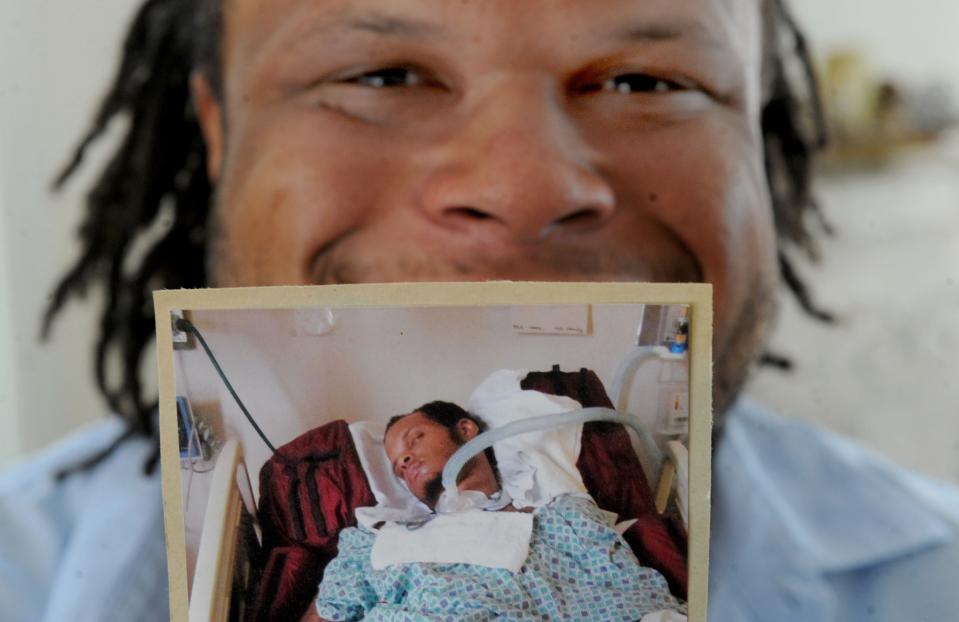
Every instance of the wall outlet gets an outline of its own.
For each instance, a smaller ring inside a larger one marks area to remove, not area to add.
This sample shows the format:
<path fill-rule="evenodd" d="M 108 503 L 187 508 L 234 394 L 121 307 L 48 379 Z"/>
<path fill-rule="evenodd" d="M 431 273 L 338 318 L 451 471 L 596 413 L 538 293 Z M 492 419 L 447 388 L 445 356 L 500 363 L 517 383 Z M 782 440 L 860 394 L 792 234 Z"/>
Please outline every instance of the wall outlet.
<path fill-rule="evenodd" d="M 193 336 L 189 333 L 178 329 L 176 325 L 177 320 L 182 319 L 190 319 L 188 312 L 181 310 L 171 310 L 171 326 L 173 349 L 178 350 L 191 349 L 195 346 Z"/>

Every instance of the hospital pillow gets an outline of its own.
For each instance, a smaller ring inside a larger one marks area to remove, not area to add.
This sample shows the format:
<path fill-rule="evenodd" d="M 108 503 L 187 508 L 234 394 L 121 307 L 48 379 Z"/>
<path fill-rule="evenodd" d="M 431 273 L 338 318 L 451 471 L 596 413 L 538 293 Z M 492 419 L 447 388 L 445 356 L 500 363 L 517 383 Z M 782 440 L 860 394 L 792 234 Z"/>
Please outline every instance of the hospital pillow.
<path fill-rule="evenodd" d="M 576 464 L 579 457 L 583 423 L 578 423 L 523 434 L 500 440 L 494 447 L 503 486 L 513 499 L 516 507 L 539 507 L 560 494 L 587 492 Z M 568 397 L 521 389 L 521 381 L 528 375 L 528 371 L 500 370 L 492 374 L 480 384 L 468 401 L 468 410 L 482 419 L 493 429 L 520 420 L 578 410 L 583 406 L 577 401 Z"/>

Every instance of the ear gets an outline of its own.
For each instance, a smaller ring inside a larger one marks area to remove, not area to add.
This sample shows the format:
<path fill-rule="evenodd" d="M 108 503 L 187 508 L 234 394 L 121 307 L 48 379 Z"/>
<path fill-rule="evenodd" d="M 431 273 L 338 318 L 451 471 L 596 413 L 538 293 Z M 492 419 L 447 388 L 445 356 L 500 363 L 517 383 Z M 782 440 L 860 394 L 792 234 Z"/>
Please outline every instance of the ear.
<path fill-rule="evenodd" d="M 224 134 L 222 106 L 220 101 L 205 75 L 200 71 L 196 70 L 191 74 L 190 83 L 192 102 L 207 148 L 207 172 L 211 183 L 215 184 L 219 180 L 223 158 Z"/>
<path fill-rule="evenodd" d="M 462 418 L 456 423 L 456 428 L 460 438 L 463 442 L 467 442 L 477 436 L 480 432 L 479 428 L 476 423 L 471 420 L 466 418 Z"/>

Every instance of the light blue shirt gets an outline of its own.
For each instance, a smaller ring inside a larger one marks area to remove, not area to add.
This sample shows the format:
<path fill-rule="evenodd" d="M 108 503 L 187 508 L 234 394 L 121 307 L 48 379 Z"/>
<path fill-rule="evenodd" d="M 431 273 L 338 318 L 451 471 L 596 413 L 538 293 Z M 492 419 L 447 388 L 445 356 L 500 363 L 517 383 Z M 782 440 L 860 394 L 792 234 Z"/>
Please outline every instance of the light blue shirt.
<path fill-rule="evenodd" d="M 959 620 L 959 490 L 914 476 L 845 440 L 807 424 L 771 416 L 742 401 L 730 416 L 714 459 L 709 620 L 721 622 L 799 622 L 822 621 L 871 622 L 942 622 Z"/>
<path fill-rule="evenodd" d="M 110 419 L 83 430 L 0 476 L 0 622 L 133 622 L 169 621 L 167 580 L 159 467 L 151 478 L 143 476 L 143 466 L 153 448 L 150 442 L 139 439 L 125 442 L 97 467 L 56 482 L 56 473 L 98 453 L 122 433 L 123 427 L 119 419 Z"/>
<path fill-rule="evenodd" d="M 709 622 L 945 622 L 959 619 L 959 490 L 908 473 L 845 440 L 805 424 L 769 415 L 744 402 L 731 413 L 714 461 Z M 121 432 L 118 420 L 100 423 L 0 477 L 0 622 L 87 622 L 168 620 L 160 477 L 143 478 L 142 465 L 151 447 L 144 441 L 130 441 L 93 471 L 55 483 L 53 473 L 97 452 Z"/>

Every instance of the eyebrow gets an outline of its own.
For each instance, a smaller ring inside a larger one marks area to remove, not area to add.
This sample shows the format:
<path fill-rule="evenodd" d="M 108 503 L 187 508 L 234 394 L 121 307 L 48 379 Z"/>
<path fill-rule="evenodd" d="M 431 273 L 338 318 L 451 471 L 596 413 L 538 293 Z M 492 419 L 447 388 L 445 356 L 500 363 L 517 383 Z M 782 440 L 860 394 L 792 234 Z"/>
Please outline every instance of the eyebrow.
<path fill-rule="evenodd" d="M 334 28 L 344 26 L 353 30 L 388 36 L 403 37 L 407 38 L 439 35 L 440 29 L 434 24 L 426 21 L 384 13 L 372 12 L 359 15 L 351 15 L 344 20 L 331 26 Z"/>
<path fill-rule="evenodd" d="M 688 38 L 696 39 L 711 45 L 717 45 L 716 37 L 701 22 L 686 20 L 670 20 L 664 21 L 636 22 L 617 27 L 611 33 L 614 40 L 627 43 L 646 42 L 660 42 Z"/>

